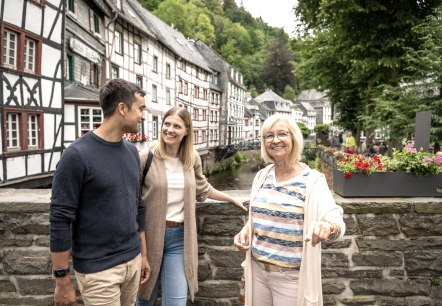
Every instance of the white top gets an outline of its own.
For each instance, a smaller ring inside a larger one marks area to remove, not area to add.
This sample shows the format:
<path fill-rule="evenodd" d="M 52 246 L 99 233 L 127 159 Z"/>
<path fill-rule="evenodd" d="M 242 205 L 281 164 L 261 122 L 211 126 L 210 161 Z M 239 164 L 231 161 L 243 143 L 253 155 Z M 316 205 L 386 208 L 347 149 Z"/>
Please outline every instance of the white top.
<path fill-rule="evenodd" d="M 184 177 L 183 166 L 179 158 L 166 158 L 165 161 L 165 165 L 168 185 L 167 198 L 167 207 L 166 220 L 178 222 L 182 223 L 184 220 Z"/>

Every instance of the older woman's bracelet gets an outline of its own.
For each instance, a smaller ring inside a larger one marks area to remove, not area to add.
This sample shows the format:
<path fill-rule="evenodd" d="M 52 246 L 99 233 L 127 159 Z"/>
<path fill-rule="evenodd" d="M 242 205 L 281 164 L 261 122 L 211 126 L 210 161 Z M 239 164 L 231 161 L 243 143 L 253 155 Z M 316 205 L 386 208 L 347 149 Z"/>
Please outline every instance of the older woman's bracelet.
<path fill-rule="evenodd" d="M 329 223 L 331 227 L 331 231 L 328 237 L 328 240 L 333 241 L 337 239 L 340 235 L 341 234 L 341 230 L 340 226 L 334 223 L 328 221 L 324 221 L 328 223 Z"/>

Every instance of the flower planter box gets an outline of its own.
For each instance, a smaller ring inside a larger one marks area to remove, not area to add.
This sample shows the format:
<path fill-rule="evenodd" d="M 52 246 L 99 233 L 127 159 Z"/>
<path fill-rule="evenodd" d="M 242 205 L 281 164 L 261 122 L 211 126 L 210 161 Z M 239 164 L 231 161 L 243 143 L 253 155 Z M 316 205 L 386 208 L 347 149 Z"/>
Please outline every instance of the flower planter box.
<path fill-rule="evenodd" d="M 442 173 L 430 176 L 417 176 L 403 172 L 387 172 L 373 173 L 367 176 L 361 173 L 356 173 L 349 179 L 345 179 L 342 171 L 333 169 L 333 188 L 334 192 L 344 197 L 442 197 Z"/>

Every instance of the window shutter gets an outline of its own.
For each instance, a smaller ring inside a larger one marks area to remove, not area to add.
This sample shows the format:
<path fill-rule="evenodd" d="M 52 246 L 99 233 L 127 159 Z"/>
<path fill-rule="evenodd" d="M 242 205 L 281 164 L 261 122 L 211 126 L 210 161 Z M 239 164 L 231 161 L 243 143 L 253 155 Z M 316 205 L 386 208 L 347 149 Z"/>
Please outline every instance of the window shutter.
<path fill-rule="evenodd" d="M 94 32 L 94 13 L 91 8 L 90 10 L 89 8 L 89 14 L 90 30 L 93 34 Z"/>

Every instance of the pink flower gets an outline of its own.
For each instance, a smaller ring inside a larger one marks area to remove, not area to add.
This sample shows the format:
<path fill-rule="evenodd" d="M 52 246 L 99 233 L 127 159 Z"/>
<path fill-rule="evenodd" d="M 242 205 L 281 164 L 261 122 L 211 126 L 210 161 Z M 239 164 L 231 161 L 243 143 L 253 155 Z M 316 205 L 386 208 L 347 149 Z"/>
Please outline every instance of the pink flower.
<path fill-rule="evenodd" d="M 432 158 L 428 156 L 424 156 L 423 159 L 426 163 L 430 164 L 434 161 L 433 160 Z"/>
<path fill-rule="evenodd" d="M 442 156 L 434 156 L 434 162 L 439 165 L 442 165 Z"/>

